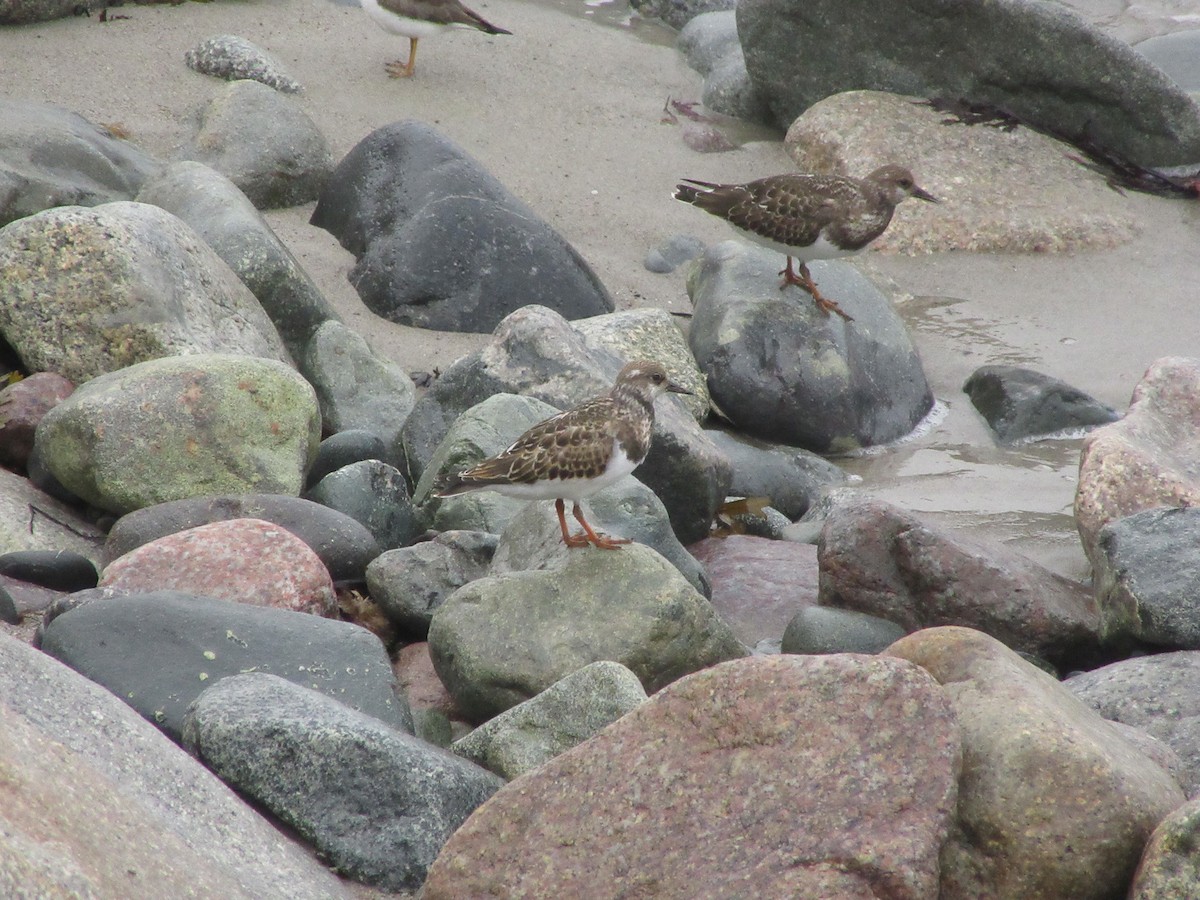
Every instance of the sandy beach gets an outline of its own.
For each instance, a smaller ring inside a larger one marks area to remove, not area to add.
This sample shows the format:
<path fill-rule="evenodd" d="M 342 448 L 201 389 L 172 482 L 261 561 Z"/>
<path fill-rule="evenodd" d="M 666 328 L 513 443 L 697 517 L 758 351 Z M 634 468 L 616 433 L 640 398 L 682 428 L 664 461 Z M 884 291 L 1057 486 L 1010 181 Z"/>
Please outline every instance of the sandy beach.
<path fill-rule="evenodd" d="M 220 34 L 236 34 L 268 50 L 307 88 L 300 102 L 329 140 L 335 161 L 375 128 L 414 117 L 439 127 L 573 243 L 607 286 L 619 309 L 655 306 L 678 312 L 689 309 L 682 272 L 655 276 L 641 266 L 647 250 L 675 233 L 691 233 L 711 242 L 732 236 L 724 226 L 669 198 L 676 179 L 743 180 L 792 169 L 778 136 L 746 128 L 752 140 L 731 153 L 699 155 L 685 146 L 676 127 L 661 121 L 667 97 L 697 101 L 701 82 L 673 47 L 673 32 L 618 7 L 488 0 L 475 6 L 483 16 L 515 33 L 508 37 L 456 31 L 422 42 L 415 78 L 397 81 L 386 77 L 383 63 L 407 55 L 407 42 L 379 30 L 359 8 L 321 0 L 257 0 L 113 8 L 105 24 L 95 15 L 0 30 L 0 95 L 54 103 L 102 124 L 119 125 L 142 149 L 166 159 L 193 133 L 195 117 L 222 84 L 185 67 L 183 54 L 202 40 Z M 1200 355 L 1200 304 L 1197 299 L 1200 204 L 1129 194 L 1127 201 L 1142 230 L 1139 238 L 1115 250 L 1059 255 L 989 255 L 957 253 L 912 257 L 865 253 L 855 263 L 896 297 L 945 414 L 936 426 L 901 446 L 839 463 L 863 477 L 865 490 L 901 506 L 1004 542 L 1070 577 L 1087 574 L 1071 518 L 1079 441 L 1062 441 L 1000 449 L 960 389 L 968 374 L 985 363 L 1014 363 L 1057 376 L 1122 410 L 1146 366 L 1163 355 Z M 348 323 L 359 329 L 378 350 L 411 371 L 442 367 L 484 343 L 488 337 L 423 331 L 385 323 L 365 309 L 344 277 L 354 261 L 327 233 L 308 225 L 312 204 L 267 214 L 268 220 Z"/>

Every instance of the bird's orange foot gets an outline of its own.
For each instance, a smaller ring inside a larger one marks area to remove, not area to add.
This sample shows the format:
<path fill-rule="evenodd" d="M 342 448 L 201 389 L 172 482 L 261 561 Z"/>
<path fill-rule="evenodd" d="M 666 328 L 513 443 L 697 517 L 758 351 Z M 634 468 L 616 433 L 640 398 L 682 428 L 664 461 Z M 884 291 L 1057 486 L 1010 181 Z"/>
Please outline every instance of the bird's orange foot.
<path fill-rule="evenodd" d="M 827 315 L 831 312 L 835 312 L 846 321 L 853 321 L 853 318 L 847 313 L 834 301 L 828 299 L 818 293 L 813 293 L 813 298 L 820 309 Z"/>
<path fill-rule="evenodd" d="M 599 549 L 612 550 L 618 549 L 623 545 L 631 543 L 631 539 L 619 538 L 613 538 L 597 533 L 591 543 Z"/>
<path fill-rule="evenodd" d="M 403 78 L 410 77 L 413 73 L 413 69 L 411 65 L 411 61 L 407 62 L 399 60 L 396 60 L 385 64 L 385 69 L 390 78 Z"/>
<path fill-rule="evenodd" d="M 564 534 L 563 539 L 565 544 L 571 548 L 580 548 L 588 546 L 592 543 L 585 534 L 580 534 L 572 535 Z"/>

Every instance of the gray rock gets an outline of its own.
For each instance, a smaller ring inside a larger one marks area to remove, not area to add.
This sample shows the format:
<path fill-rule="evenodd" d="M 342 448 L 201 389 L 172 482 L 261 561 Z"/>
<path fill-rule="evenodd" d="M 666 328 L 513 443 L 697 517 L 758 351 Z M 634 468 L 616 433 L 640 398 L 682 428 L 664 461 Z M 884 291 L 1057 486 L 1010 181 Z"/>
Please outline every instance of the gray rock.
<path fill-rule="evenodd" d="M 735 11 L 731 8 L 724 10 L 704 12 L 693 17 L 680 29 L 676 45 L 683 54 L 689 66 L 703 76 L 707 76 L 725 57 L 735 53 L 741 59 L 742 51 L 738 36 Z"/>
<path fill-rule="evenodd" d="M 252 493 L 244 493 L 190 498 L 166 502 L 143 508 L 122 516 L 110 529 L 104 549 L 104 559 L 110 562 L 147 543 L 177 532 L 218 521 L 247 518 L 259 519 L 279 525 L 298 537 L 317 554 L 335 582 L 354 581 L 363 579 L 367 565 L 381 552 L 378 544 L 364 526 L 343 513 L 295 496 Z"/>
<path fill-rule="evenodd" d="M 744 58 L 739 45 L 736 51 L 728 54 L 715 65 L 705 78 L 701 98 L 705 108 L 719 114 L 763 125 L 773 125 L 774 120 L 767 98 L 747 72 Z"/>
<path fill-rule="evenodd" d="M 232 82 L 219 92 L 202 113 L 198 132 L 180 152 L 180 158 L 201 162 L 224 175 L 240 188 L 258 209 L 271 209 L 298 205 L 317 198 L 332 169 L 332 158 L 327 141 L 296 99 L 281 93 L 257 81 L 242 80 Z"/>
<path fill-rule="evenodd" d="M 379 435 L 385 447 L 385 455 L 380 458 L 403 470 L 405 466 L 400 434 L 415 403 L 415 387 L 411 379 L 399 366 L 375 354 L 362 336 L 339 321 L 327 321 L 315 332 L 302 361 L 303 371 L 317 393 L 327 430 L 337 432 L 352 429 L 364 429 Z"/>
<path fill-rule="evenodd" d="M 846 483 L 848 477 L 838 466 L 809 451 L 784 445 L 766 443 L 736 432 L 706 428 L 705 433 L 730 461 L 734 477 L 729 488 L 731 496 L 768 498 L 771 506 L 793 521 L 804 515 L 828 487 Z"/>
<path fill-rule="evenodd" d="M 0 330 L 30 371 L 55 371 L 78 384 L 103 373 L 160 357 L 188 353 L 238 353 L 283 361 L 289 358 L 277 331 L 253 295 L 203 239 L 178 218 L 155 206 L 121 201 L 92 208 L 60 207 L 22 219 L 0 230 Z"/>
<path fill-rule="evenodd" d="M 691 235 L 679 234 L 671 237 L 647 253 L 644 263 L 645 269 L 660 274 L 666 274 L 672 272 L 682 264 L 698 257 L 704 252 L 705 244 L 698 238 Z"/>
<path fill-rule="evenodd" d="M 677 29 L 683 28 L 692 18 L 704 13 L 717 10 L 732 10 L 738 0 L 631 0 L 631 6 L 643 16 L 649 18 L 657 18 Z"/>
<path fill-rule="evenodd" d="M 1200 28 L 1155 36 L 1134 45 L 1134 49 L 1169 76 L 1183 89 L 1192 93 L 1200 92 Z"/>
<path fill-rule="evenodd" d="M 390 621 L 410 635 L 424 639 L 434 612 L 457 589 L 487 574 L 496 548 L 497 535 L 471 531 L 443 531 L 432 540 L 385 552 L 368 566 L 366 574 L 368 592 Z"/>
<path fill-rule="evenodd" d="M 63 592 L 70 592 L 96 587 L 99 576 L 95 565 L 91 559 L 79 553 L 68 550 L 24 550 L 22 551 L 0 552 L 0 575 Z"/>
<path fill-rule="evenodd" d="M 1195 549 L 1200 546 L 1200 509 L 1182 508 L 1164 508 L 1144 511 L 1112 521 L 1101 529 L 1097 544 L 1098 553 L 1093 562 L 1096 598 L 1105 624 L 1105 633 L 1115 639 L 1131 639 L 1159 647 L 1182 650 L 1200 650 L 1200 556 Z"/>
<path fill-rule="evenodd" d="M 594 529 L 613 536 L 627 538 L 649 547 L 675 566 L 694 588 L 708 599 L 712 592 L 705 569 L 683 546 L 672 531 L 666 509 L 654 492 L 634 478 L 628 478 L 591 496 L 584 502 L 585 516 Z M 553 504 L 548 502 L 529 502 L 522 505 L 504 526 L 491 568 L 491 574 L 503 574 L 507 572 L 550 569 L 561 570 L 573 551 L 562 542 L 560 525 Z M 578 531 L 568 509 L 567 522 L 572 531 Z"/>
<path fill-rule="evenodd" d="M 842 452 L 889 442 L 908 434 L 932 408 L 933 398 L 918 356 L 901 321 L 888 299 L 850 265 L 839 261 L 815 261 L 809 268 L 824 294 L 837 300 L 855 319 L 851 322 L 823 313 L 801 288 L 779 291 L 780 255 L 740 242 L 727 241 L 709 248 L 699 269 L 693 270 L 688 287 L 695 311 L 688 340 L 701 369 L 707 373 L 713 401 L 738 429 L 769 441 L 804 447 L 817 452 Z"/>
<path fill-rule="evenodd" d="M 363 429 L 350 429 L 334 433 L 321 441 L 315 457 L 306 477 L 307 484 L 311 487 L 328 475 L 347 465 L 366 460 L 383 460 L 386 455 L 382 439 L 376 433 Z"/>
<path fill-rule="evenodd" d="M 229 678 L 202 693 L 188 710 L 183 743 L 231 786 L 261 804 L 304 837 L 338 871 L 351 878 L 389 890 L 417 889 L 443 844 L 460 824 L 503 783 L 495 776 L 436 747 L 353 710 L 328 697 L 272 675 L 256 673 Z"/>
<path fill-rule="evenodd" d="M 0 816 L 5 839 L 0 859 L 0 882 L 7 897 L 184 897 L 204 893 L 234 900 L 286 897 L 298 900 L 330 900 L 352 896 L 338 878 L 199 764 L 107 690 L 6 634 L 0 636 L 0 755 L 5 761 L 6 797 Z"/>
<path fill-rule="evenodd" d="M 0 461 L 0 466 L 19 472 L 25 471 L 32 451 L 36 427 L 47 411 L 73 392 L 74 384 L 61 376 L 51 372 L 36 372 L 0 388 Z"/>
<path fill-rule="evenodd" d="M 28 550 L 60 549 L 76 552 L 94 561 L 99 561 L 105 537 L 102 530 L 76 508 L 39 490 L 29 480 L 0 467 L 0 553 Z M 38 510 L 35 521 L 30 519 L 33 510 Z"/>
<path fill-rule="evenodd" d="M 1189 895 L 1200 881 L 1200 855 L 1195 851 L 1200 838 L 1200 799 L 1194 798 L 1164 817 L 1154 830 L 1145 846 L 1142 857 L 1127 896 L 1131 900 L 1175 900 Z"/>
<path fill-rule="evenodd" d="M 599 661 L 585 666 L 558 681 L 534 697 L 498 715 L 452 745 L 453 752 L 510 780 L 535 769 L 551 759 L 591 737 L 645 701 L 647 695 L 636 675 L 623 665 L 608 661 Z"/>
<path fill-rule="evenodd" d="M 1192 796 L 1200 785 L 1200 653 L 1193 651 L 1178 651 L 1126 659 L 1089 671 L 1071 675 L 1062 683 L 1106 719 L 1132 726 L 1160 740 L 1178 754 L 1183 764 L 1180 781 Z"/>
<path fill-rule="evenodd" d="M 198 354 L 150 360 L 89 380 L 45 416 L 37 431 L 34 453 L 64 486 L 93 505 L 120 514 L 161 502 L 222 492 L 299 493 L 307 467 L 319 444 L 320 424 L 316 399 L 310 386 L 293 370 L 282 363 L 250 356 Z"/>
<path fill-rule="evenodd" d="M 310 222 L 331 232 L 358 260 L 349 278 L 369 309 L 393 322 L 443 330 L 488 332 L 515 309 L 531 304 L 547 305 L 571 319 L 613 311 L 613 301 L 590 267 L 562 237 L 453 142 L 428 125 L 409 120 L 379 128 L 351 150 L 332 175 Z"/>
<path fill-rule="evenodd" d="M 1179 165 L 1200 161 L 1200 109 L 1180 87 L 1126 44 L 1095 29 L 1062 4 L 1009 0 L 977 0 L 948 7 L 936 0 L 880 9 L 872 0 L 813 0 L 799 8 L 788 0 L 743 0 L 737 7 L 738 28 L 751 78 L 768 98 L 779 125 L 786 127 L 816 101 L 843 91 L 864 89 L 930 97 L 960 98 L 1001 107 L 1035 125 L 1075 138 L 1084 135 L 1143 165 Z"/>
<path fill-rule="evenodd" d="M 48 21 L 78 14 L 79 4 L 73 0 L 6 0 L 0 7 L 0 25 L 17 25 Z"/>
<path fill-rule="evenodd" d="M 137 199 L 167 210 L 188 224 L 207 242 L 253 293 L 275 326 L 292 356 L 303 365 L 310 339 L 321 324 L 339 318 L 334 309 L 241 189 L 225 176 L 198 162 L 183 161 L 175 163 L 143 185 Z"/>
<path fill-rule="evenodd" d="M 145 179 L 157 171 L 161 164 L 150 156 L 75 113 L 41 103 L 0 98 L 0 216 L 0 226 L 56 206 L 93 206 L 118 200 L 131 200 Z M 0 24 L 4 23 L 4 10 L 0 6 Z"/>
<path fill-rule="evenodd" d="M 170 590 L 90 600 L 58 616 L 42 631 L 41 650 L 105 687 L 174 739 L 179 739 L 187 707 L 202 691 L 225 678 L 251 671 L 273 674 L 321 692 L 392 727 L 412 732 L 412 719 L 407 700 L 398 692 L 388 657 L 378 638 L 356 625 L 306 614 L 234 603 Z"/>
<path fill-rule="evenodd" d="M 868 653 L 879 653 L 906 634 L 905 629 L 891 621 L 856 611 L 817 606 L 802 608 L 788 625 L 782 637 L 781 652 L 792 654 Z"/>
<path fill-rule="evenodd" d="M 404 428 L 404 446 L 411 473 L 420 479 L 413 498 L 423 505 L 429 481 L 423 475 L 456 416 L 494 393 L 505 392 L 533 396 L 563 410 L 609 390 L 623 361 L 598 347 L 591 350 L 577 331 L 558 315 L 542 307 L 527 307 L 509 316 L 497 330 L 493 342 L 477 353 L 464 357 L 447 369 L 415 407 Z M 728 462 L 705 436 L 673 394 L 656 401 L 656 422 L 649 454 L 635 475 L 657 493 L 668 509 L 673 529 L 682 542 L 688 543 L 706 535 L 715 510 L 724 500 L 731 475 Z M 487 525 L 470 526 L 493 530 Z M 492 452 L 508 445 L 500 444 Z"/>
<path fill-rule="evenodd" d="M 404 476 L 392 466 L 379 460 L 364 460 L 346 466 L 326 476 L 307 493 L 309 499 L 345 514 L 361 524 L 371 533 L 382 550 L 388 550 L 408 544 L 420 531 Z"/>
<path fill-rule="evenodd" d="M 219 35 L 207 39 L 186 52 L 184 58 L 185 64 L 194 71 L 231 81 L 244 79 L 256 81 L 285 93 L 298 93 L 303 91 L 303 87 L 288 75 L 279 61 L 254 43 L 235 35 Z"/>
<path fill-rule="evenodd" d="M 606 659 L 622 663 L 635 672 L 649 693 L 686 674 L 724 660 L 746 656 L 746 651 L 708 604 L 667 561 L 646 546 L 631 544 L 616 551 L 589 549 L 573 551 L 562 570 L 519 572 L 479 579 L 454 592 L 435 613 L 428 633 L 434 668 L 466 716 L 478 720 L 489 718 L 533 696 L 584 665 Z"/>
<path fill-rule="evenodd" d="M 1060 380 L 1026 368 L 1004 365 L 987 365 L 975 370 L 962 388 L 1002 443 L 1015 443 L 1025 439 L 1088 428 L 1110 423 L 1120 418 L 1118 412 L 1078 389 Z"/>

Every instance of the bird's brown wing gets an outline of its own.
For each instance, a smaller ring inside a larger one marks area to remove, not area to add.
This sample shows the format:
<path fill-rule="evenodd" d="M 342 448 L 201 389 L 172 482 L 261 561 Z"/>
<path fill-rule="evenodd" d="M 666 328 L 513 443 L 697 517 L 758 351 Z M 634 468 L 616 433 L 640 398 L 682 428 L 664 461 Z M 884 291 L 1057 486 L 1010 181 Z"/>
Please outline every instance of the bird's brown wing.
<path fill-rule="evenodd" d="M 381 7 L 400 16 L 445 25 L 466 25 L 491 34 L 511 34 L 511 32 L 490 23 L 458 0 L 378 0 Z"/>
<path fill-rule="evenodd" d="M 526 484 L 543 479 L 582 477 L 598 474 L 605 469 L 613 452 L 616 430 L 612 415 L 612 401 L 606 397 L 590 401 L 538 424 L 525 433 L 504 452 L 459 474 L 456 481 L 465 487 L 502 483 Z"/>

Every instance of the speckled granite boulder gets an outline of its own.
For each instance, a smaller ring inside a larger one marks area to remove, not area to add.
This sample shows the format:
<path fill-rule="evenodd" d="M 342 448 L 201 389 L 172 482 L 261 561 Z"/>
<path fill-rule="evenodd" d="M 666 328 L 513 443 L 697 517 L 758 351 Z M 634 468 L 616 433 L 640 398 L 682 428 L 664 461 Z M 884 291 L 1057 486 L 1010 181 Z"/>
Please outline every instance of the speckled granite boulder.
<path fill-rule="evenodd" d="M 157 590 L 172 590 L 249 604 L 332 617 L 336 610 L 334 588 L 328 571 L 310 547 L 289 531 L 272 523 L 250 518 L 216 522 L 192 528 L 143 544 L 105 566 L 99 585 L 135 593 Z"/>
<path fill-rule="evenodd" d="M 1195 464 L 1200 455 L 1200 359 L 1162 358 L 1151 365 L 1135 389 L 1128 411 L 1122 421 L 1096 429 L 1084 439 L 1074 508 L 1075 518 L 1085 552 L 1093 562 L 1099 557 L 1098 542 L 1101 529 L 1111 521 L 1151 508 L 1200 506 L 1200 475 Z"/>
<path fill-rule="evenodd" d="M 17 221 L 0 230 L 0 329 L 29 371 L 54 371 L 78 384 L 103 373 L 164 356 L 189 353 L 238 353 L 283 361 L 289 357 L 276 330 L 253 295 L 204 240 L 178 218 L 157 207 L 142 203 L 112 202 L 94 208 L 60 207 Z"/>
<path fill-rule="evenodd" d="M 167 500 L 226 492 L 300 493 L 305 471 L 319 444 L 320 418 L 313 389 L 292 369 L 281 363 L 255 357 L 207 354 L 169 357 L 135 365 L 88 381 L 46 415 L 37 429 L 34 452 L 61 483 L 78 496 L 103 509 L 121 514 Z"/>
<path fill-rule="evenodd" d="M 1145 848 L 1138 868 L 1127 896 L 1128 900 L 1176 900 L 1194 895 L 1200 882 L 1200 853 L 1196 850 L 1200 842 L 1200 798 L 1195 798 L 1170 813 L 1155 828 Z"/>
<path fill-rule="evenodd" d="M 937 895 L 939 849 L 953 817 L 960 761 L 958 731 L 947 697 L 924 672 L 897 659 L 846 657 L 759 657 L 728 663 L 679 680 L 588 741 L 504 787 L 452 837 L 429 872 L 424 900 L 444 900 L 500 894 L 614 900 L 640 888 L 656 897 L 719 900 L 735 897 L 846 897 L 929 898 Z"/>
<path fill-rule="evenodd" d="M 886 651 L 920 665 L 945 687 L 961 729 L 964 769 L 959 785 L 957 817 L 941 856 L 941 890 L 929 893 L 947 900 L 976 900 L 982 896 L 1088 900 L 1114 900 L 1124 897 L 1145 843 L 1158 822 L 1185 800 L 1182 790 L 1168 774 L 1052 677 L 1024 661 L 993 638 L 971 629 L 947 627 L 924 630 L 903 638 Z"/>

